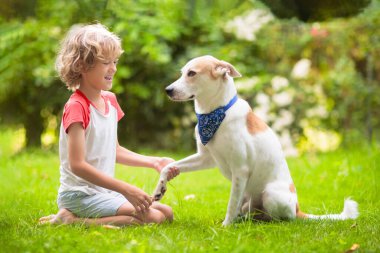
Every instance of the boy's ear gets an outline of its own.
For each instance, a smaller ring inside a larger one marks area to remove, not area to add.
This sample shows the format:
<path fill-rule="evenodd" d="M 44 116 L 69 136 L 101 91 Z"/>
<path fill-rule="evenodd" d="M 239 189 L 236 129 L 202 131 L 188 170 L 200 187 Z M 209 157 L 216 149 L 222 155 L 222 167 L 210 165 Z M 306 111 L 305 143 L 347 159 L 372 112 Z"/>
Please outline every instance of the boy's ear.
<path fill-rule="evenodd" d="M 237 71 L 233 65 L 227 62 L 223 61 L 219 61 L 216 66 L 214 71 L 214 75 L 216 76 L 220 76 L 224 78 L 226 78 L 227 73 L 231 77 L 235 78 L 236 77 L 241 77 L 242 75 Z"/>
<path fill-rule="evenodd" d="M 80 73 L 81 72 L 85 72 L 89 69 L 86 69 L 86 65 L 84 63 L 82 59 L 79 59 L 76 65 L 76 66 Z"/>
<path fill-rule="evenodd" d="M 81 72 L 83 71 L 83 67 L 82 60 L 78 59 L 80 60 L 78 60 L 73 63 L 73 67 L 75 70 L 76 71 Z"/>

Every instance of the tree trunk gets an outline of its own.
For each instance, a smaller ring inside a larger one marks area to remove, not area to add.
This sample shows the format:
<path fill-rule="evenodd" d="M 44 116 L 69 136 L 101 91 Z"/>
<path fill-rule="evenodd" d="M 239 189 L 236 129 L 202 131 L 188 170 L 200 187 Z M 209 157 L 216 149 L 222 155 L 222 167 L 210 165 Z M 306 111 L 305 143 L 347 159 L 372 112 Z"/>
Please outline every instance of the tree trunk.
<path fill-rule="evenodd" d="M 24 123 L 25 130 L 26 130 L 25 134 L 26 146 L 27 148 L 32 147 L 41 147 L 41 136 L 43 132 L 44 128 L 43 120 L 41 116 L 39 111 L 37 112 L 28 114 Z"/>

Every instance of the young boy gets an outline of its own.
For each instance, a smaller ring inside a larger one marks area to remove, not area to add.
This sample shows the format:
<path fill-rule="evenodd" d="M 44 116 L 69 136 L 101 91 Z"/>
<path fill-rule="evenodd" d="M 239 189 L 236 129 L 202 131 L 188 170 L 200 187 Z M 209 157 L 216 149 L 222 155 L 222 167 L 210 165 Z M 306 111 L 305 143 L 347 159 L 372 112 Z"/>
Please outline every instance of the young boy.
<path fill-rule="evenodd" d="M 57 59 L 56 67 L 62 81 L 74 92 L 64 107 L 59 141 L 60 155 L 60 185 L 57 202 L 60 210 L 57 214 L 41 218 L 39 223 L 62 223 L 67 224 L 80 222 L 87 224 L 110 224 L 119 226 L 135 224 L 158 223 L 173 220 L 173 212 L 169 206 L 152 201 L 151 197 L 142 190 L 125 182 L 114 178 L 115 162 L 125 165 L 154 168 L 159 172 L 166 165 L 174 160 L 167 158 L 144 156 L 130 151 L 119 145 L 117 137 L 117 123 L 124 115 L 113 93 L 109 92 L 112 86 L 112 80 L 116 72 L 117 61 L 122 52 L 120 39 L 100 24 L 82 26 L 76 26 L 71 29 L 62 44 Z M 172 168 L 170 178 L 175 177 L 179 172 L 176 168 Z"/>

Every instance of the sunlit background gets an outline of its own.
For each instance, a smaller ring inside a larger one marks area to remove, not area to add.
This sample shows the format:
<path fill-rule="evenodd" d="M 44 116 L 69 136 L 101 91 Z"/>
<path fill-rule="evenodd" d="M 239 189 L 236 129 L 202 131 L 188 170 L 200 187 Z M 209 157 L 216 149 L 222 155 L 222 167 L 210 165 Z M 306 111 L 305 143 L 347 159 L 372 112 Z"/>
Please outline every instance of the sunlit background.
<path fill-rule="evenodd" d="M 0 154 L 16 152 L 26 147 L 56 148 L 63 105 L 71 94 L 60 81 L 54 69 L 55 56 L 61 40 L 72 24 L 100 22 L 122 38 L 124 53 L 120 59 L 112 91 L 116 93 L 120 104 L 126 115 L 119 125 L 119 141 L 127 147 L 133 149 L 147 148 L 185 151 L 194 149 L 194 128 L 196 121 L 192 103 L 173 103 L 165 96 L 164 88 L 176 79 L 183 64 L 193 57 L 208 54 L 232 63 L 244 77 L 235 80 L 240 95 L 250 103 L 256 113 L 276 131 L 288 156 L 294 156 L 307 152 L 324 152 L 333 150 L 343 145 L 354 145 L 379 141 L 380 112 L 380 2 L 375 0 L 343 1 L 254 0 L 250 1 L 224 0 L 209 1 L 191 0 L 154 1 L 90 0 L 64 1 L 46 0 L 42 1 L 3 0 L 0 7 Z"/>

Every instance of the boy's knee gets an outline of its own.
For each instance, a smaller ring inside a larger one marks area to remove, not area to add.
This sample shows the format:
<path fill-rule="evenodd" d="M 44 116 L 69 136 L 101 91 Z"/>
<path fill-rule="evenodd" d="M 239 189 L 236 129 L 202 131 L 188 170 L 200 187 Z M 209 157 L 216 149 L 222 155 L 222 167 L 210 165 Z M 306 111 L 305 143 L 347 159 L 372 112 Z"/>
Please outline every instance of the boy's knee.
<path fill-rule="evenodd" d="M 173 211 L 171 207 L 167 206 L 163 206 L 160 211 L 164 214 L 165 218 L 169 221 L 173 221 L 174 217 Z"/>
<path fill-rule="evenodd" d="M 162 223 L 166 220 L 166 216 L 161 212 L 157 210 L 151 209 L 149 212 L 149 213 L 144 220 L 145 220 L 145 223 L 153 223 L 158 224 Z"/>

